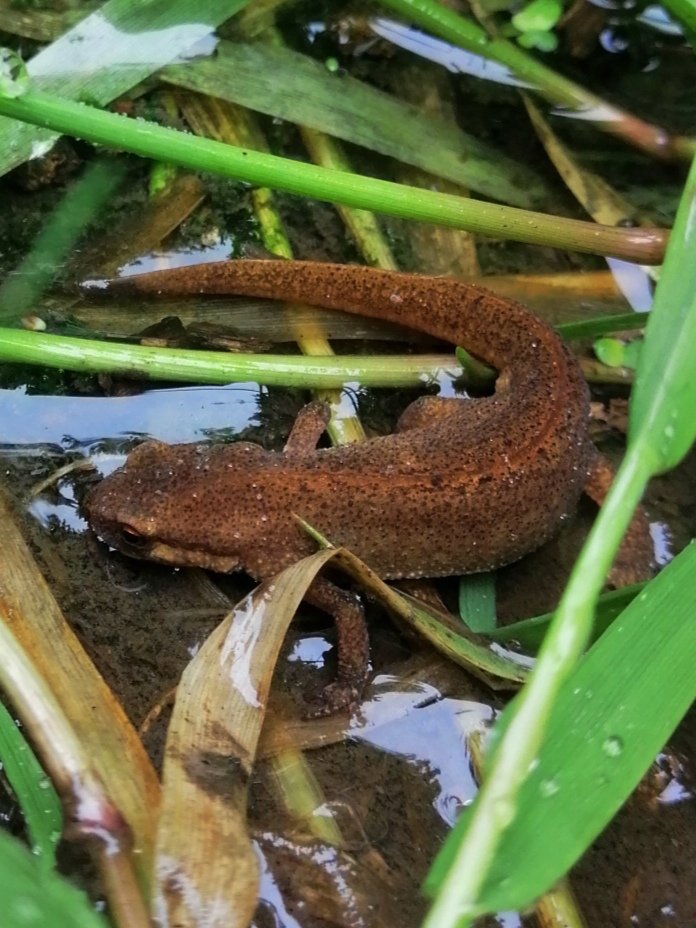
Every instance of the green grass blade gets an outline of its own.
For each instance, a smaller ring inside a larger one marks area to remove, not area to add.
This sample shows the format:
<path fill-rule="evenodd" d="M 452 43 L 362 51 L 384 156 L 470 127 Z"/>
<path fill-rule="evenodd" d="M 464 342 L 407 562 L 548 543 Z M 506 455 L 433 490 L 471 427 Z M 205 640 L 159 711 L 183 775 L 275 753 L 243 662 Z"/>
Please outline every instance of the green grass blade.
<path fill-rule="evenodd" d="M 628 437 L 629 449 L 648 458 L 651 473 L 661 472 L 675 466 L 687 452 L 696 438 L 696 378 L 693 373 L 696 357 L 696 159 L 694 159 L 676 217 L 671 242 L 655 293 L 654 304 L 646 329 L 639 368 L 632 393 Z"/>
<path fill-rule="evenodd" d="M 624 803 L 696 697 L 696 624 L 693 620 L 693 603 L 696 598 L 696 542 L 692 542 L 625 610 L 589 652 L 558 693 L 549 720 L 545 742 L 537 755 L 538 760 L 517 797 L 517 814 L 505 837 L 479 896 L 479 905 L 488 912 L 525 907 L 567 872 Z"/>
<path fill-rule="evenodd" d="M 27 742 L 4 705 L 0 704 L 0 763 L 21 808 L 37 862 L 47 869 L 55 867 L 55 852 L 62 830 L 62 812 L 60 802 L 56 792 Z"/>
<path fill-rule="evenodd" d="M 35 858 L 15 839 L 0 830 L 0 898 L 2 902 L 2 928 L 40 928 L 45 925 L 54 928 L 107 928 L 106 923 L 91 907 L 85 895 L 58 876 L 40 866 Z"/>
<path fill-rule="evenodd" d="M 496 627 L 486 632 L 488 637 L 497 641 L 517 641 L 524 650 L 534 652 L 539 648 L 553 618 L 553 613 L 547 613 L 513 623 L 509 625 Z M 635 597 L 645 588 L 646 583 L 639 583 L 604 593 L 598 598 L 593 629 L 593 638 L 598 638 Z"/>
<path fill-rule="evenodd" d="M 480 573 L 461 577 L 459 583 L 458 607 L 461 618 L 471 631 L 483 634 L 488 634 L 496 629 L 495 578 L 494 573 Z"/>
<path fill-rule="evenodd" d="M 264 113 L 315 129 L 392 157 L 458 183 L 486 196 L 518 206 L 529 208 L 540 205 L 545 199 L 545 186 L 539 177 L 490 146 L 478 141 L 447 120 L 425 114 L 418 108 L 351 77 L 329 72 L 323 64 L 281 46 L 221 42 L 215 56 L 165 68 L 161 76 L 175 84 L 224 99 Z"/>
<path fill-rule="evenodd" d="M 66 98 L 104 105 L 121 95 L 185 51 L 221 23 L 246 6 L 249 0 L 207 0 L 206 4 L 191 0 L 171 0 L 167 4 L 151 0 L 109 0 L 98 11 L 87 17 L 29 61 L 27 70 L 33 86 L 57 93 Z M 55 132 L 0 117 L 0 176 L 42 150 L 47 150 L 57 137 Z"/>
<path fill-rule="evenodd" d="M 640 329 L 644 327 L 649 317 L 649 313 L 643 312 L 630 312 L 632 313 L 616 314 L 596 317 L 574 322 L 561 323 L 555 326 L 557 332 L 566 340 L 589 338 L 624 330 Z"/>

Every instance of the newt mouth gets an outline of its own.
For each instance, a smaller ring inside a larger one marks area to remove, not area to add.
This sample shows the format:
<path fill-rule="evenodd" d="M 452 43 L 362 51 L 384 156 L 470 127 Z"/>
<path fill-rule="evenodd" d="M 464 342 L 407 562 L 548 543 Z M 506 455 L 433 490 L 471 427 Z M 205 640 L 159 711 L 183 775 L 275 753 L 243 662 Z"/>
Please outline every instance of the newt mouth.
<path fill-rule="evenodd" d="M 235 555 L 227 555 L 217 554 L 201 549 L 178 548 L 159 542 L 154 542 L 147 552 L 147 558 L 154 561 L 172 566 L 183 567 L 196 567 L 220 573 L 229 573 L 241 569 L 239 558 Z"/>

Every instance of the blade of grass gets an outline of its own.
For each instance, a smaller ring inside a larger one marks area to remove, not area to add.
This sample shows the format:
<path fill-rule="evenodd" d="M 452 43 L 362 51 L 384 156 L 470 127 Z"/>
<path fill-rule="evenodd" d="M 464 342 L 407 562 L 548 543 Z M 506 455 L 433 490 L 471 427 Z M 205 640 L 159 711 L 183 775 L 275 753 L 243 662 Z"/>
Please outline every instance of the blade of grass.
<path fill-rule="evenodd" d="M 555 327 L 557 332 L 566 340 L 585 339 L 619 331 L 643 329 L 647 322 L 650 313 L 641 313 L 634 312 L 630 313 L 596 317 L 581 321 L 564 323 L 559 324 Z"/>
<path fill-rule="evenodd" d="M 406 186 L 365 176 L 336 171 L 190 136 L 185 133 L 140 120 L 134 120 L 37 91 L 26 91 L 12 98 L 6 88 L 0 90 L 0 113 L 41 125 L 91 141 L 172 163 L 298 194 L 410 219 L 422 220 L 504 238 L 624 258 L 642 263 L 660 263 L 668 234 L 667 230 L 609 227 L 502 206 Z"/>
<path fill-rule="evenodd" d="M 163 78 L 179 86 L 225 99 L 257 111 L 315 129 L 415 166 L 468 187 L 484 196 L 522 207 L 537 207 L 548 198 L 546 186 L 539 176 L 461 130 L 454 122 L 423 113 L 421 109 L 348 76 L 329 72 L 322 63 L 278 45 L 222 42 L 217 47 L 216 56 L 167 67 L 162 72 Z M 423 138 L 431 139 L 431 144 L 423 145 Z"/>
<path fill-rule="evenodd" d="M 55 851 L 62 832 L 62 812 L 58 795 L 25 738 L 7 709 L 0 703 L 0 762 L 4 773 L 20 805 L 37 863 L 49 870 L 55 867 Z"/>
<path fill-rule="evenodd" d="M 589 652 L 560 689 L 550 715 L 546 737 L 518 797 L 517 814 L 482 888 L 478 906 L 486 911 L 525 907 L 567 872 L 623 804 L 696 697 L 696 677 L 692 672 L 696 648 L 696 624 L 693 620 L 693 602 L 696 595 L 696 542 L 691 543 L 639 594 Z"/>
<path fill-rule="evenodd" d="M 494 628 L 486 632 L 489 638 L 499 641 L 517 641 L 523 649 L 533 652 L 539 648 L 553 618 L 554 613 L 547 613 L 507 625 Z M 597 603 L 592 636 L 594 640 L 600 636 L 626 607 L 645 587 L 645 582 L 624 587 L 601 594 Z"/>
<path fill-rule="evenodd" d="M 493 573 L 484 573 L 460 577 L 458 602 L 459 614 L 466 625 L 472 632 L 489 635 L 496 627 L 495 588 L 495 578 Z"/>
<path fill-rule="evenodd" d="M 87 100 L 98 105 L 105 105 L 123 94 L 212 32 L 214 28 L 243 8 L 249 0 L 209 0 L 204 4 L 189 0 L 171 0 L 167 4 L 149 0 L 110 0 L 32 58 L 26 68 L 35 86 L 73 100 Z M 57 137 L 56 132 L 0 118 L 0 176 L 29 158 L 49 149 Z"/>
<path fill-rule="evenodd" d="M 0 833 L 0 896 L 3 908 L 3 928 L 35 928 L 49 925 L 53 928 L 107 928 L 107 923 L 93 908 L 85 895 L 49 870 L 42 868 L 38 861 L 15 839 L 11 837 L 3 829 Z"/>
<path fill-rule="evenodd" d="M 471 20 L 432 0 L 381 0 L 382 4 L 447 41 L 497 62 L 510 69 L 521 80 L 530 84 L 533 90 L 554 104 L 585 112 L 594 112 L 596 126 L 618 136 L 655 157 L 663 159 L 691 159 L 696 152 L 696 139 L 671 135 L 660 127 L 654 126 L 610 104 L 542 64 L 518 46 L 504 39 L 489 37 L 485 31 Z"/>
<path fill-rule="evenodd" d="M 679 205 L 672 242 L 655 295 L 654 307 L 646 331 L 645 345 L 633 400 L 627 452 L 616 478 L 577 562 L 554 619 L 545 638 L 535 668 L 526 686 L 503 715 L 503 734 L 491 755 L 483 786 L 467 817 L 465 826 L 449 844 L 450 865 L 425 923 L 428 928 L 464 927 L 486 907 L 481 893 L 507 842 L 503 838 L 523 811 L 521 796 L 539 751 L 548 744 L 547 730 L 556 699 L 584 649 L 591 633 L 595 600 L 649 477 L 677 463 L 696 438 L 696 383 L 692 374 L 692 357 L 696 336 L 696 263 L 692 260 L 696 242 L 696 158 Z M 659 683 L 668 690 L 672 686 L 669 670 Z M 627 781 L 621 796 L 625 799 L 634 781 Z M 640 689 L 642 681 L 633 680 L 633 687 Z M 675 717 L 664 710 L 670 725 Z"/>

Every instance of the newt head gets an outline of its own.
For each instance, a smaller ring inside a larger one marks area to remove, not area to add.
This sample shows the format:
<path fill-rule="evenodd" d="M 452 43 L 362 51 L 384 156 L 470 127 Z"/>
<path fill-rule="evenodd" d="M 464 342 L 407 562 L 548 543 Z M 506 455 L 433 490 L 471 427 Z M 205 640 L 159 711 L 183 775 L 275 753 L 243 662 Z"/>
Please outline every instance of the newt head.
<path fill-rule="evenodd" d="M 83 508 L 91 530 L 108 545 L 128 556 L 176 566 L 194 566 L 225 573 L 244 568 L 242 553 L 259 534 L 259 524 L 243 501 L 249 498 L 247 483 L 267 453 L 259 446 L 246 442 L 217 446 L 202 444 L 169 445 L 159 441 L 147 441 L 130 453 L 124 466 L 108 476 L 88 493 Z M 236 497 L 239 501 L 239 506 L 231 505 Z"/>

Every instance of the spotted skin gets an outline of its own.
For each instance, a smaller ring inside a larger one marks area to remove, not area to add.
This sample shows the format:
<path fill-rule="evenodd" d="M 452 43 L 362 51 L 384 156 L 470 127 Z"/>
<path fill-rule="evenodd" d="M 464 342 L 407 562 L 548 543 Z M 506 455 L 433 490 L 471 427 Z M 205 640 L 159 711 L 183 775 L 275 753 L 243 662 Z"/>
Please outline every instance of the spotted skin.
<path fill-rule="evenodd" d="M 295 512 L 334 543 L 347 546 L 385 578 L 439 577 L 494 569 L 515 560 L 544 543 L 575 508 L 594 457 L 587 435 L 589 396 L 578 364 L 551 328 L 515 302 L 458 280 L 323 263 L 243 260 L 150 273 L 116 281 L 111 288 L 147 294 L 235 294 L 301 301 L 399 323 L 465 348 L 499 372 L 494 395 L 474 400 L 423 398 L 405 411 L 395 434 L 337 448 L 317 449 L 327 411 L 312 403 L 295 426 L 283 453 L 269 452 L 247 441 L 224 445 L 145 443 L 130 454 L 125 465 L 90 491 L 84 506 L 90 526 L 104 541 L 127 554 L 176 565 L 194 565 L 217 571 L 243 570 L 257 579 L 266 579 L 313 550 L 314 544 L 295 523 Z M 328 709 L 354 702 L 367 677 L 368 646 L 360 605 L 350 594 L 319 578 L 306 598 L 335 616 L 339 627 L 339 678 L 332 691 Z"/>

